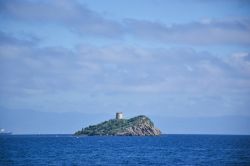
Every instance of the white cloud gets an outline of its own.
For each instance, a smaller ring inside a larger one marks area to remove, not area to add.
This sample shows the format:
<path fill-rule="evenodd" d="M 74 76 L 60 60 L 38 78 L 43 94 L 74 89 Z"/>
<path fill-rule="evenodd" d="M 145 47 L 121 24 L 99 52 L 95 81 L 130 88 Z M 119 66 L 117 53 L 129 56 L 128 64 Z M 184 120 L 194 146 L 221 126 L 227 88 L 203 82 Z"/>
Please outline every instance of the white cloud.
<path fill-rule="evenodd" d="M 118 109 L 124 110 L 130 108 L 130 112 L 141 110 L 148 112 L 155 107 L 155 112 L 164 112 L 166 107 L 169 114 L 181 113 L 185 107 L 192 109 L 198 114 L 198 108 L 201 108 L 201 104 L 205 104 L 206 109 L 215 107 L 210 106 L 211 103 L 215 103 L 217 108 L 224 109 L 218 112 L 212 111 L 217 115 L 224 114 L 226 109 L 231 110 L 230 113 L 234 113 L 237 106 L 241 107 L 245 115 L 250 89 L 250 70 L 246 70 L 249 65 L 249 60 L 248 53 L 238 53 L 228 57 L 219 58 L 208 52 L 200 52 L 190 48 L 156 49 L 131 46 L 117 45 L 109 45 L 102 47 L 81 45 L 74 50 L 69 50 L 64 48 L 52 47 L 40 47 L 36 45 L 28 43 L 26 45 L 14 42 L 11 44 L 2 44 L 0 48 L 0 57 L 1 75 L 0 90 L 1 106 L 7 108 L 34 109 L 42 111 L 76 111 L 99 112 L 103 110 Z M 190 101 L 183 98 L 183 96 L 190 97 L 206 98 L 208 96 L 225 96 L 221 104 L 214 99 L 207 101 L 194 100 Z M 174 102 L 165 100 L 165 95 L 172 96 Z M 237 96 L 236 102 L 232 96 Z"/>
<path fill-rule="evenodd" d="M 209 20 L 188 23 L 186 24 L 173 24 L 170 26 L 163 23 L 129 19 L 125 22 L 130 33 L 136 37 L 148 40 L 151 40 L 166 43 L 172 43 L 192 45 L 237 45 L 244 45 L 246 46 L 250 44 L 250 19 L 228 20 Z"/>
<path fill-rule="evenodd" d="M 239 18 L 219 20 L 213 19 L 205 19 L 187 23 L 179 24 L 170 24 L 162 22 L 155 22 L 144 20 L 128 19 L 117 21 L 107 18 L 103 15 L 90 9 L 76 1 L 63 0 L 59 1 L 1 1 L 1 11 L 0 13 L 4 18 L 18 20 L 27 23 L 34 22 L 43 25 L 57 24 L 63 27 L 65 27 L 72 32 L 75 32 L 84 36 L 90 36 L 94 38 L 105 37 L 105 38 L 118 39 L 129 37 L 154 42 L 175 44 L 196 45 L 235 45 L 248 46 L 250 43 L 250 18 Z"/>
<path fill-rule="evenodd" d="M 250 53 L 246 52 L 240 52 L 232 54 L 232 56 L 228 59 L 227 60 L 228 63 L 236 69 L 240 71 L 244 76 L 248 76 L 249 78 L 250 74 Z"/>
<path fill-rule="evenodd" d="M 90 35 L 106 37 L 113 37 L 118 36 L 122 33 L 122 29 L 119 23 L 105 18 L 101 15 L 87 8 L 86 6 L 82 5 L 76 1 L 63 0 L 47 1 L 19 1 L 13 0 L 15 1 L 1 1 L 1 10 L 0 14 L 7 18 L 9 17 L 13 19 L 22 20 L 29 22 L 37 22 L 41 24 L 47 23 L 50 24 L 58 24 L 66 27 L 72 31 L 86 36 Z"/>
<path fill-rule="evenodd" d="M 13 44 L 10 52 L 9 46 L 3 45 L 0 47 L 1 57 L 1 62 L 3 77 L 2 88 L 38 88 L 61 91 L 65 89 L 95 91 L 102 91 L 143 92 L 175 92 L 186 91 L 198 93 L 209 87 L 211 91 L 216 92 L 220 89 L 226 91 L 232 89 L 238 88 L 238 81 L 242 79 L 242 82 L 248 81 L 250 72 L 249 68 L 248 53 L 236 54 L 229 58 L 219 58 L 209 53 L 196 51 L 192 49 L 177 48 L 173 49 L 153 49 L 119 45 L 121 46 L 110 46 L 100 47 L 83 45 L 78 47 L 73 51 L 62 48 L 40 48 L 34 45 L 23 45 Z M 15 78 L 15 84 L 10 84 L 9 81 Z M 241 87 L 248 88 L 250 87 L 245 85 Z M 244 78 L 241 72 L 245 73 Z M 226 83 L 229 80 L 230 84 Z"/>

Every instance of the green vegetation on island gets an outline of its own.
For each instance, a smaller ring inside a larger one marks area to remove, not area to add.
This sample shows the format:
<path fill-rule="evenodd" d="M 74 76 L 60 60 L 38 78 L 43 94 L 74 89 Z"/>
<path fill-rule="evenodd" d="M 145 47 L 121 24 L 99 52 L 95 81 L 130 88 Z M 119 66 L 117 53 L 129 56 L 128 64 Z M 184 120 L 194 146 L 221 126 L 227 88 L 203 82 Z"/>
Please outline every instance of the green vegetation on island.
<path fill-rule="evenodd" d="M 159 129 L 155 128 L 153 122 L 147 117 L 143 115 L 142 115 L 129 119 L 112 119 L 101 123 L 96 125 L 92 125 L 82 129 L 82 130 L 76 132 L 75 135 L 86 135 L 90 136 L 99 135 L 128 135 L 126 136 L 133 135 L 158 135 L 161 133 Z"/>

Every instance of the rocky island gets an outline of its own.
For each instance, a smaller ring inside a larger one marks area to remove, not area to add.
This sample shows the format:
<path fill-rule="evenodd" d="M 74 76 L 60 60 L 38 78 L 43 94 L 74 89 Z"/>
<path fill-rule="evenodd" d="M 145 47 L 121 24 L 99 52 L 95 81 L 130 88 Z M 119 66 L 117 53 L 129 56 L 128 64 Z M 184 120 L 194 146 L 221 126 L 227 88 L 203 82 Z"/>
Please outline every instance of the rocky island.
<path fill-rule="evenodd" d="M 161 134 L 161 132 L 159 129 L 155 128 L 153 122 L 147 117 L 143 115 L 138 116 L 130 119 L 123 119 L 122 117 L 122 113 L 117 113 L 116 115 L 116 119 L 112 119 L 98 124 L 96 125 L 92 125 L 82 129 L 82 130 L 75 132 L 75 135 L 79 136 L 80 135 L 95 136 L 93 135 L 104 136 L 152 136 L 156 136 Z"/>

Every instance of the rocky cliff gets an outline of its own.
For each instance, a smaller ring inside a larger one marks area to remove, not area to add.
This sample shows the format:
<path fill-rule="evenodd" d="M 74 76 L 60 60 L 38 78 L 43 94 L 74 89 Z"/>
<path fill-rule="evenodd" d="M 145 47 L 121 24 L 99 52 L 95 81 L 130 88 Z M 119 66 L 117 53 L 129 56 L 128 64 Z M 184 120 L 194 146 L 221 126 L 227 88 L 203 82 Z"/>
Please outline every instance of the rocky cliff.
<path fill-rule="evenodd" d="M 153 122 L 147 117 L 143 115 L 128 119 L 114 119 L 100 123 L 101 124 L 94 125 L 84 128 L 81 130 L 76 132 L 75 135 L 87 135 L 91 136 L 96 135 L 104 135 L 123 136 L 151 136 L 160 135 L 161 133 L 160 129 L 155 128 Z"/>

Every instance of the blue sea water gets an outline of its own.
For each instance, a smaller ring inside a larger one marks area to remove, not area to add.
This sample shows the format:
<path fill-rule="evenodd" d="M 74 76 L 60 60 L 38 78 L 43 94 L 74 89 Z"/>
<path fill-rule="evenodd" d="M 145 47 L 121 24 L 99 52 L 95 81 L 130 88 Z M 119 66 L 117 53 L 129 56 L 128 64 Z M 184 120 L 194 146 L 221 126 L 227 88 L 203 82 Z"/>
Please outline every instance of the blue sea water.
<path fill-rule="evenodd" d="M 156 137 L 115 137 L 105 136 L 101 137 L 97 136 L 85 137 L 77 137 L 69 135 L 13 135 L 11 136 L 0 136 L 0 165 L 6 166 L 11 165 L 84 165 L 82 166 L 92 165 L 176 165 L 250 165 L 250 136 L 209 135 L 164 135 Z"/>

